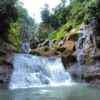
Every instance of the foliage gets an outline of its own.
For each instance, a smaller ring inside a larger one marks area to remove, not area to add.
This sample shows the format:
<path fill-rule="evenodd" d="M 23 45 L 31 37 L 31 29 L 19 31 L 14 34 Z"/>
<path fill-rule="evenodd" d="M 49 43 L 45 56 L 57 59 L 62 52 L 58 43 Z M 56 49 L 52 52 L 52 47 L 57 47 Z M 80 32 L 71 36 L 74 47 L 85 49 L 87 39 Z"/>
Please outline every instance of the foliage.
<path fill-rule="evenodd" d="M 44 46 L 43 49 L 45 52 L 49 50 L 49 47 L 48 46 Z"/>
<path fill-rule="evenodd" d="M 0 64 L 3 64 L 4 60 L 1 56 L 0 59 Z"/>
<path fill-rule="evenodd" d="M 15 5 L 17 2 L 17 0 L 9 0 L 11 1 L 7 0 L 0 0 L 0 37 L 2 37 L 6 39 L 7 39 L 6 36 L 7 38 L 7 34 L 10 28 L 10 22 L 14 22 L 17 21 L 18 17 L 17 9 L 16 9 Z"/>
<path fill-rule="evenodd" d="M 28 14 L 27 10 L 24 8 L 23 8 L 21 3 L 19 2 L 17 1 L 19 0 L 0 0 L 0 37 L 4 39 L 6 42 L 10 42 L 12 44 L 16 46 L 18 46 L 21 40 L 25 38 L 27 37 L 27 39 L 29 34 L 34 34 L 35 26 L 35 22 L 34 18 L 30 17 Z M 22 34 L 27 34 L 27 36 L 25 37 L 24 35 L 24 38 Z"/>
<path fill-rule="evenodd" d="M 44 23 L 40 23 L 39 25 L 38 32 L 37 34 L 39 39 L 41 40 L 45 40 L 48 36 L 48 29 L 47 29 L 45 24 Z"/>
<path fill-rule="evenodd" d="M 55 30 L 54 32 L 53 32 L 48 35 L 48 40 L 51 40 L 56 39 L 57 33 Z"/>
<path fill-rule="evenodd" d="M 71 34 L 70 35 L 67 39 L 67 40 L 76 41 L 78 40 L 79 36 L 79 34 L 75 33 Z"/>
<path fill-rule="evenodd" d="M 41 13 L 41 17 L 43 21 L 47 26 L 49 22 L 49 20 L 50 12 L 48 8 L 48 5 L 47 4 L 43 5 L 46 6 L 42 9 Z"/>
<path fill-rule="evenodd" d="M 66 33 L 67 35 L 67 30 L 71 24 L 71 22 L 69 22 L 65 24 L 60 28 L 56 31 L 55 31 L 52 33 L 48 35 L 48 39 L 50 40 L 51 38 L 51 40 L 56 39 L 58 42 Z"/>
<path fill-rule="evenodd" d="M 0 56 L 2 56 L 6 55 L 6 52 L 4 50 L 0 49 Z"/>
<path fill-rule="evenodd" d="M 86 17 L 83 18 L 83 22 L 86 24 L 88 24 L 88 20 L 89 16 L 88 14 L 84 16 Z"/>
<path fill-rule="evenodd" d="M 17 22 L 15 23 L 11 23 L 11 29 L 9 30 L 8 39 L 10 43 L 17 47 L 19 44 L 20 39 L 19 41 L 20 38 L 20 29 L 18 25 L 19 25 Z"/>
<path fill-rule="evenodd" d="M 48 38 L 49 40 L 56 39 L 58 41 L 60 41 L 61 37 L 62 37 L 66 34 L 67 34 L 66 30 L 67 30 L 69 26 L 70 28 L 70 25 L 77 30 L 83 22 L 86 24 L 88 24 L 88 19 L 93 16 L 96 16 L 100 14 L 100 0 L 71 0 L 71 2 L 67 7 L 63 7 L 60 3 L 56 8 L 52 9 L 55 11 L 49 15 L 51 15 L 50 17 L 50 21 L 49 25 L 50 23 L 52 28 L 53 27 L 55 29 L 54 32 L 49 33 Z M 73 33 L 69 33 L 67 37 L 68 38 L 72 35 L 74 35 L 74 33 L 72 34 Z"/>

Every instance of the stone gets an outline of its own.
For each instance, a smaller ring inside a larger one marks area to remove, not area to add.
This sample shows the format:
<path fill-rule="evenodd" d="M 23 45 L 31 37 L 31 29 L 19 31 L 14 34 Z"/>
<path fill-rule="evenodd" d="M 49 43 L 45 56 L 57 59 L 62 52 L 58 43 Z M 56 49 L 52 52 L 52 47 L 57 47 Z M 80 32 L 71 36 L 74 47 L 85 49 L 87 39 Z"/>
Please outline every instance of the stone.
<path fill-rule="evenodd" d="M 41 56 L 41 54 L 35 51 L 31 51 L 30 54 L 33 55 Z"/>
<path fill-rule="evenodd" d="M 75 56 L 71 54 L 67 54 L 66 56 L 62 56 L 62 61 L 65 67 L 65 68 L 70 67 L 77 62 L 76 57 Z"/>
<path fill-rule="evenodd" d="M 3 80 L 0 80 L 0 83 L 3 83 Z"/>
<path fill-rule="evenodd" d="M 6 43 L 4 43 L 4 48 L 3 49 L 8 53 L 9 52 L 13 53 L 14 52 L 19 52 L 19 50 L 14 46 L 10 44 Z"/>
<path fill-rule="evenodd" d="M 65 48 L 70 51 L 73 51 L 75 47 L 74 48 L 75 45 L 73 41 L 66 41 L 61 47 L 61 48 Z"/>
<path fill-rule="evenodd" d="M 54 48 L 50 48 L 49 50 L 45 52 L 43 47 L 41 48 L 33 49 L 30 53 L 30 54 L 40 56 L 46 56 L 47 57 L 54 56 L 58 55 L 58 51 Z"/>
<path fill-rule="evenodd" d="M 97 20 L 100 19 L 100 18 L 97 18 L 93 17 L 89 19 L 89 23 L 92 31 L 92 35 L 91 33 L 93 40 L 94 43 L 97 47 L 98 48 L 100 49 L 100 22 Z"/>
<path fill-rule="evenodd" d="M 0 83 L 9 82 L 10 81 L 10 77 L 12 73 L 13 68 L 12 65 L 7 64 L 9 65 L 6 64 L 3 64 L 1 65 L 0 66 Z"/>
<path fill-rule="evenodd" d="M 63 52 L 67 49 L 63 47 L 61 48 L 56 49 L 60 52 Z"/>

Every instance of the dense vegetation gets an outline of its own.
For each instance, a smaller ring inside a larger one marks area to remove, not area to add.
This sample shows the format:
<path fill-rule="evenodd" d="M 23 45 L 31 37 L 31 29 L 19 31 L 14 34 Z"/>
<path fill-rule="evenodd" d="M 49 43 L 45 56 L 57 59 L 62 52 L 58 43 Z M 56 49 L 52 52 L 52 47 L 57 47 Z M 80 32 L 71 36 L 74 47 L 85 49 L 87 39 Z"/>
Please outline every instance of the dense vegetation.
<path fill-rule="evenodd" d="M 0 38 L 4 39 L 7 42 L 11 43 L 16 46 L 18 46 L 18 45 L 20 41 L 23 37 L 22 38 L 21 34 L 26 34 L 26 37 L 28 32 L 29 34 L 29 31 L 32 31 L 33 33 L 34 29 L 35 20 L 29 16 L 27 11 L 26 9 L 22 7 L 22 3 L 20 2 L 17 1 L 19 0 L 0 0 Z"/>
<path fill-rule="evenodd" d="M 49 40 L 54 39 L 56 39 L 58 41 L 67 33 L 68 33 L 70 28 L 75 28 L 77 29 L 80 25 L 81 24 L 84 22 L 86 24 L 88 24 L 88 18 L 95 16 L 98 16 L 100 12 L 100 1 L 98 0 L 69 0 L 71 1 L 69 5 L 67 6 L 65 6 L 66 0 L 61 0 L 61 3 L 55 8 L 54 8 L 52 12 L 50 12 L 49 8 L 46 4 L 45 6 L 42 10 L 41 15 L 43 22 L 42 24 L 44 25 L 44 23 L 46 28 L 47 28 L 48 38 Z"/>
<path fill-rule="evenodd" d="M 17 0 L 0 0 L 0 40 L 1 38 L 8 42 L 14 44 L 12 45 L 18 46 L 20 42 L 21 41 L 26 39 L 28 40 L 30 34 L 34 36 L 34 37 L 38 37 L 39 40 L 46 40 L 46 39 L 50 40 L 55 39 L 58 41 L 67 33 L 68 33 L 70 29 L 75 28 L 77 29 L 81 23 L 89 24 L 88 23 L 88 18 L 92 16 L 98 16 L 100 13 L 100 0 L 70 0 L 70 3 L 67 7 L 66 4 L 67 4 L 66 0 L 61 0 L 61 3 L 57 6 L 54 8 L 50 9 L 49 6 L 50 5 L 45 4 L 41 11 L 41 15 L 42 21 L 38 26 L 38 31 L 37 29 L 37 25 L 34 18 L 30 17 L 28 14 L 27 10 L 22 6 L 23 4 Z M 33 39 L 32 37 L 31 41 Z"/>

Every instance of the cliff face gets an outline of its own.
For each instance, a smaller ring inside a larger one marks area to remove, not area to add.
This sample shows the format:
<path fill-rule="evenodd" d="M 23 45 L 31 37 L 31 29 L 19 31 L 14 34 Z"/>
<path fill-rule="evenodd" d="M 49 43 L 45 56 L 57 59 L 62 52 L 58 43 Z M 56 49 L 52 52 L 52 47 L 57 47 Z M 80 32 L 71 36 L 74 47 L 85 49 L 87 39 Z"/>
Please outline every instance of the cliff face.
<path fill-rule="evenodd" d="M 76 57 L 77 61 L 76 66 L 75 64 L 73 68 L 72 66 L 69 70 L 72 74 L 73 77 L 75 78 L 79 77 L 78 78 L 80 77 L 81 82 L 83 79 L 84 81 L 92 83 L 94 85 L 95 85 L 99 86 L 100 84 L 100 24 L 98 20 L 99 19 L 94 18 L 90 18 L 89 21 L 89 25 L 86 26 L 82 28 L 81 27 L 81 32 L 79 33 L 83 34 L 81 36 L 76 43 L 75 48 L 76 46 L 76 52 L 75 50 L 74 54 Z"/>
<path fill-rule="evenodd" d="M 85 53 L 86 54 L 82 57 L 85 62 L 85 66 L 86 66 L 84 71 L 83 74 L 84 77 L 86 81 L 91 82 L 96 85 L 100 85 L 100 23 L 98 18 L 93 18 L 89 19 L 89 26 L 87 38 L 84 44 L 84 48 L 83 48 Z"/>
<path fill-rule="evenodd" d="M 0 47 L 0 86 L 1 88 L 6 86 L 6 84 L 7 86 L 10 80 L 11 75 L 13 70 L 13 66 L 11 62 L 12 57 L 11 57 L 14 52 L 19 52 L 17 49 L 17 48 L 10 44 L 3 42 L 0 44 L 1 49 Z"/>

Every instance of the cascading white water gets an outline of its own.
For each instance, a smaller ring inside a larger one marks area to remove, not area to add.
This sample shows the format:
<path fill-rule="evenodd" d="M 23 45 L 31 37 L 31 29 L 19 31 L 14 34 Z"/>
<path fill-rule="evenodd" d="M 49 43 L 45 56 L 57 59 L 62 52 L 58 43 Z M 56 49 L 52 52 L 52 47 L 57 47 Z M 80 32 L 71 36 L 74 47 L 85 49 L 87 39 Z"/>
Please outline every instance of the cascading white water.
<path fill-rule="evenodd" d="M 61 61 L 61 58 L 51 57 L 44 57 L 34 56 L 27 54 L 15 54 L 13 57 L 13 61 L 12 61 L 14 68 L 14 70 L 12 74 L 11 79 L 9 86 L 10 89 L 23 88 L 29 88 L 31 87 L 44 85 L 49 84 L 47 85 L 59 84 L 64 83 L 64 82 L 69 85 L 71 84 L 71 78 L 68 72 L 66 72 Z"/>
<path fill-rule="evenodd" d="M 77 60 L 77 70 L 79 74 L 79 80 L 81 83 L 81 74 L 82 68 L 81 61 L 82 63 L 81 56 L 84 55 L 83 48 L 84 50 L 84 43 L 86 39 L 87 35 L 87 31 L 85 25 L 83 25 L 82 24 L 81 29 L 80 31 L 82 35 L 78 40 L 75 45 L 76 49 L 76 50 L 74 54 L 76 56 Z"/>
<path fill-rule="evenodd" d="M 21 50 L 21 51 L 25 53 L 29 53 L 31 51 L 30 44 L 28 43 L 22 43 L 20 44 Z"/>

